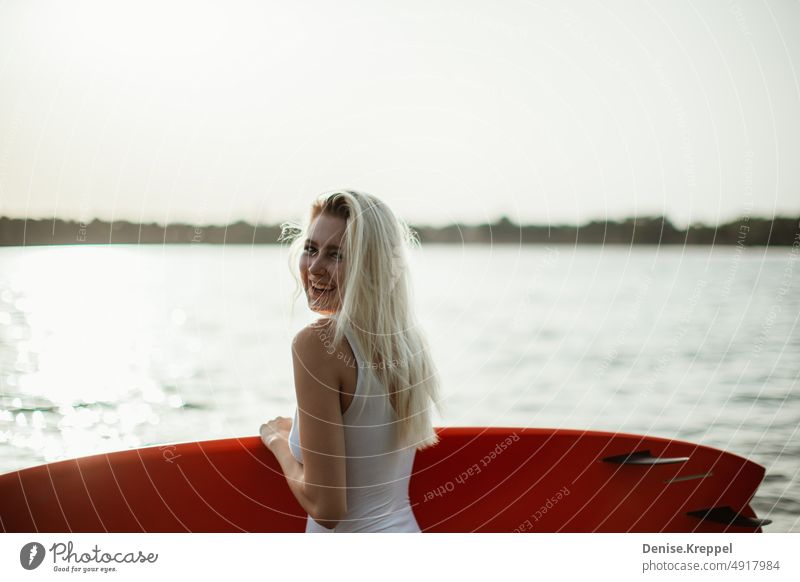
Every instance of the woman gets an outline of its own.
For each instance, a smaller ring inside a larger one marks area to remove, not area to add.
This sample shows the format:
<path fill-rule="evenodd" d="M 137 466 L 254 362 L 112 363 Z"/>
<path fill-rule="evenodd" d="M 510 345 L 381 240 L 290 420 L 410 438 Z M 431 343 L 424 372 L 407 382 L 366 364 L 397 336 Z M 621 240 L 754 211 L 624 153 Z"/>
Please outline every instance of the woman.
<path fill-rule="evenodd" d="M 297 408 L 293 419 L 278 417 L 261 426 L 261 438 L 280 463 L 291 490 L 308 515 L 305 532 L 420 532 L 409 502 L 408 487 L 416 450 L 435 444 L 439 440 L 432 426 L 430 404 L 439 407 L 438 378 L 425 338 L 417 324 L 411 306 L 406 253 L 408 244 L 417 243 L 411 231 L 382 201 L 369 194 L 352 191 L 337 191 L 321 195 L 312 205 L 309 221 L 300 226 L 284 224 L 281 240 L 291 241 L 290 268 L 299 263 L 298 296 L 302 285 L 310 308 L 324 317 L 300 331 L 293 340 L 292 349 Z"/>

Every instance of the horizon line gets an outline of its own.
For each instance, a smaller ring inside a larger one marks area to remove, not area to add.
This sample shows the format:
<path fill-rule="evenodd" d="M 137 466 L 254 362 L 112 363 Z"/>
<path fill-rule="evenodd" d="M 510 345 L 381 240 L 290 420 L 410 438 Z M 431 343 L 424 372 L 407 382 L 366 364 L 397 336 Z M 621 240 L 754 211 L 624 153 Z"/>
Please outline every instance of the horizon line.
<path fill-rule="evenodd" d="M 776 214 L 771 216 L 740 214 L 724 222 L 720 221 L 715 224 L 702 221 L 694 221 L 687 223 L 685 227 L 678 226 L 674 220 L 665 214 L 646 214 L 630 215 L 619 218 L 592 218 L 579 223 L 568 223 L 562 222 L 540 223 L 532 222 L 526 223 L 516 222 L 504 214 L 492 222 L 464 222 L 460 221 L 441 224 L 405 221 L 409 226 L 432 229 L 438 229 L 456 226 L 463 227 L 475 227 L 500 225 L 524 227 L 577 227 L 601 223 L 614 223 L 623 224 L 632 220 L 653 221 L 658 220 L 672 225 L 679 230 L 695 227 L 707 228 L 725 226 L 738 222 L 757 221 L 755 220 L 770 221 L 792 219 L 800 220 L 800 213 L 796 215 L 788 214 Z M 275 222 L 251 222 L 243 218 L 227 223 L 200 223 L 184 221 L 165 222 L 153 221 L 132 221 L 128 219 L 117 219 L 111 220 L 95 217 L 88 221 L 82 219 L 53 217 L 49 218 L 17 217 L 2 215 L 0 220 L 34 222 L 48 221 L 53 222 L 58 221 L 88 225 L 96 222 L 109 224 L 122 223 L 163 227 L 176 226 L 190 226 L 206 228 L 223 228 L 243 224 L 256 227 L 274 227 L 289 222 L 295 222 L 296 219 L 286 219 Z"/>

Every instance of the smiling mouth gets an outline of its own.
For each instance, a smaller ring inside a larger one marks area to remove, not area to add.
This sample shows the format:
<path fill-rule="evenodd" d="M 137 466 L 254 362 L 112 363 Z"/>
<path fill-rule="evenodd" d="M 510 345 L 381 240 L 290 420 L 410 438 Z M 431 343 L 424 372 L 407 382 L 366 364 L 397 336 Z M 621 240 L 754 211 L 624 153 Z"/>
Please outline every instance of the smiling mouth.
<path fill-rule="evenodd" d="M 328 294 L 336 288 L 334 287 L 330 287 L 324 288 L 316 286 L 310 282 L 309 287 L 315 295 L 324 295 Z"/>

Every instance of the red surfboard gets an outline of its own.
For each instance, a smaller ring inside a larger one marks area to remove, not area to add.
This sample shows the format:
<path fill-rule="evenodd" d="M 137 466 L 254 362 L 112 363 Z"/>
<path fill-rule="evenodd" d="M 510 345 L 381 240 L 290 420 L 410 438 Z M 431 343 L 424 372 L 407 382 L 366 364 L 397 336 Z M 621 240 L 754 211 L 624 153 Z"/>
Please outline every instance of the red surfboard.
<path fill-rule="evenodd" d="M 592 431 L 508 428 L 454 427 L 436 429 L 442 441 L 434 447 L 417 452 L 410 487 L 410 500 L 419 525 L 424 532 L 757 532 L 770 521 L 757 519 L 749 504 L 764 475 L 764 468 L 741 457 L 720 450 L 679 441 L 637 435 Z M 292 494 L 275 459 L 256 436 L 233 439 L 163 445 L 67 460 L 0 475 L 0 526 L 4 532 L 303 532 L 307 516 Z"/>

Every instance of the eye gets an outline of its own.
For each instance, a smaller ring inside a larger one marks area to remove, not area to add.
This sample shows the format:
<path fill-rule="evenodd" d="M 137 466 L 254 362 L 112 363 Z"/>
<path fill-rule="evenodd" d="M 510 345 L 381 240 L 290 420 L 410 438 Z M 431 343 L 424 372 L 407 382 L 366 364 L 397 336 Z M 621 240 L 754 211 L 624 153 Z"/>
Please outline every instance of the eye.
<path fill-rule="evenodd" d="M 314 252 L 314 247 L 310 245 L 307 245 L 304 247 L 304 251 L 310 254 Z"/>
<path fill-rule="evenodd" d="M 334 259 L 339 260 L 343 257 L 342 256 L 338 251 L 334 251 L 331 255 Z"/>

